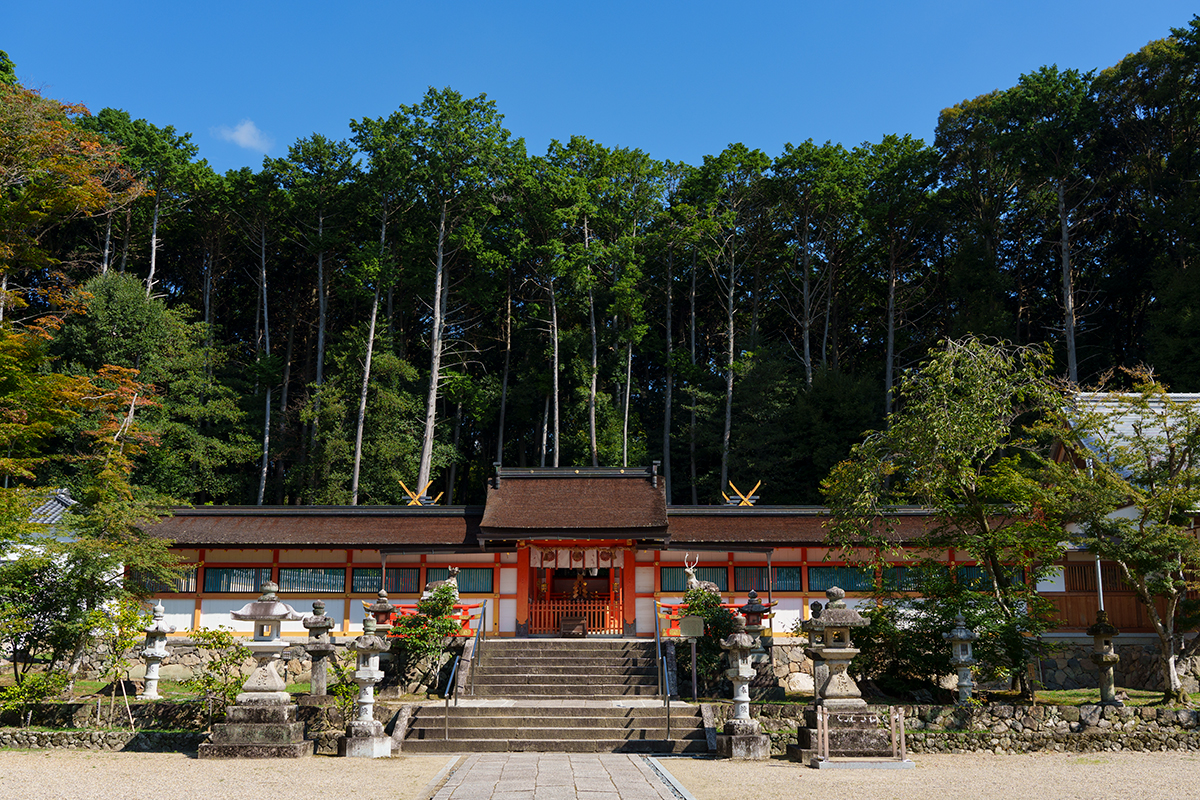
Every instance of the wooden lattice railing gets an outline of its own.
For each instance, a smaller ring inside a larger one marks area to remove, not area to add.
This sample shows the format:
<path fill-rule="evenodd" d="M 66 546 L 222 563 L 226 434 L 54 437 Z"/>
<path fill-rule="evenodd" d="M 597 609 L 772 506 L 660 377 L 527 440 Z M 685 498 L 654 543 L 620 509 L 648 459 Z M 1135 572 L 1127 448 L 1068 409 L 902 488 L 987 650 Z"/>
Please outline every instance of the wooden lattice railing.
<path fill-rule="evenodd" d="M 560 621 L 564 618 L 579 617 L 585 620 L 588 633 L 621 634 L 623 629 L 622 617 L 619 602 L 611 602 L 606 599 L 548 599 L 533 601 L 530 608 L 530 633 L 558 633 L 560 629 Z"/>

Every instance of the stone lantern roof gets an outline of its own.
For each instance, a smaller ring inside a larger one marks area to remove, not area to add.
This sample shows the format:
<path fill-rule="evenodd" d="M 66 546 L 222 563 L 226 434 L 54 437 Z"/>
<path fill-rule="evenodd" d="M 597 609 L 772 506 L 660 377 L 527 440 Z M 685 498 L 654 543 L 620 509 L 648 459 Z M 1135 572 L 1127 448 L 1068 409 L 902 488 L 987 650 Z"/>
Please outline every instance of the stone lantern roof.
<path fill-rule="evenodd" d="M 802 630 L 806 632 L 821 632 L 828 628 L 844 628 L 868 626 L 869 622 L 856 610 L 847 606 L 844 601 L 845 591 L 839 587 L 834 586 L 825 591 L 828 601 L 825 607 L 818 614 L 816 608 L 813 609 L 813 616 L 802 624 Z"/>

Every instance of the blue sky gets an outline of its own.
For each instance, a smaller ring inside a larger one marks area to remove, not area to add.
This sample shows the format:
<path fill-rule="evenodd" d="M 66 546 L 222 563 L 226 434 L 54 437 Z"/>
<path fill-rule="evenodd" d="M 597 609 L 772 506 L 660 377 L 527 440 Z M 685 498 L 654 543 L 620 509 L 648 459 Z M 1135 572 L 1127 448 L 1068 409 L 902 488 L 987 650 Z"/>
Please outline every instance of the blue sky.
<path fill-rule="evenodd" d="M 175 0 L 171 2 L 11 1 L 0 10 L 0 45 L 14 61 L 21 81 L 53 98 L 87 104 L 94 112 L 109 105 L 192 134 L 201 154 L 218 170 L 260 165 L 263 155 L 282 156 L 297 139 L 317 132 L 333 138 L 348 137 L 350 118 L 386 116 L 399 105 L 418 103 L 428 86 L 450 86 L 467 95 L 487 94 L 531 152 L 542 153 L 551 139 L 580 134 L 610 146 L 640 147 L 656 158 L 697 163 L 736 140 L 778 156 L 785 142 L 831 139 L 850 146 L 898 132 L 930 140 L 940 109 L 1015 82 L 1020 74 L 1051 63 L 1083 70 L 1102 68 L 1190 21 L 1196 7 L 1172 0 L 1048 0 L 993 3 L 911 0 L 907 2 L 608 2 L 599 4 L 536 2 L 253 2 Z"/>

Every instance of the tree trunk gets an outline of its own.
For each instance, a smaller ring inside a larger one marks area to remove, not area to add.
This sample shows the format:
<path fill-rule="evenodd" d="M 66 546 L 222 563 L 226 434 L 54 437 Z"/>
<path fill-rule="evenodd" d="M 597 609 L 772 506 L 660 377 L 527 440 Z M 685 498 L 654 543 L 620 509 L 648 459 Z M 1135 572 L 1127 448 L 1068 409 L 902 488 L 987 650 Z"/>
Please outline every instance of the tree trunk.
<path fill-rule="evenodd" d="M 504 365 L 502 375 L 502 387 L 499 413 L 496 464 L 503 464 L 504 439 L 508 385 L 510 370 L 512 345 L 511 338 L 512 310 L 512 294 L 511 269 L 508 276 L 508 282 L 506 296 L 506 309 L 504 335 L 505 339 L 505 350 Z"/>
<path fill-rule="evenodd" d="M 127 260 L 131 231 L 131 226 L 132 204 L 127 207 L 122 249 L 121 260 L 119 272 L 122 274 L 126 273 Z"/>
<path fill-rule="evenodd" d="M 324 260 L 323 223 L 324 215 L 322 211 L 318 216 L 318 240 L 319 244 L 318 259 L 317 284 L 319 318 L 315 370 L 315 377 L 316 395 L 314 399 L 314 412 L 311 433 L 311 442 L 315 445 L 319 427 L 323 381 L 323 367 L 327 318 L 327 299 L 325 287 L 323 264 Z"/>
<path fill-rule="evenodd" d="M 154 279 L 156 267 L 156 259 L 158 242 L 157 235 L 157 231 L 159 220 L 160 207 L 159 194 L 156 192 L 152 224 L 151 239 L 150 264 L 148 277 L 146 283 L 146 298 L 150 297 L 154 283 Z"/>
<path fill-rule="evenodd" d="M 735 346 L 734 337 L 734 318 L 736 290 L 736 266 L 731 262 L 727 287 L 726 306 L 726 338 L 725 405 L 720 474 L 720 491 L 724 492 L 728 484 L 728 462 L 731 438 L 732 408 Z"/>
<path fill-rule="evenodd" d="M 811 330 L 812 322 L 810 273 L 811 267 L 810 234 L 810 224 L 806 215 L 803 229 L 802 238 L 802 334 L 803 355 L 805 364 L 806 385 L 811 389 L 813 382 L 813 376 L 811 346 Z"/>
<path fill-rule="evenodd" d="M 540 461 L 540 466 L 545 468 L 547 453 L 547 434 L 549 421 L 550 405 L 550 396 L 548 393 L 545 398 L 541 430 Z"/>
<path fill-rule="evenodd" d="M 598 370 L 598 340 L 594 304 L 594 290 L 589 281 L 588 295 L 589 327 L 591 354 L 588 405 L 589 433 L 589 443 L 592 467 L 598 467 L 598 450 L 596 420 L 596 405 Z M 585 214 L 583 222 L 584 246 L 586 250 L 590 248 L 590 236 L 589 219 Z"/>
<path fill-rule="evenodd" d="M 885 375 L 885 421 L 889 418 L 893 409 L 893 372 L 894 368 L 896 299 L 897 271 L 895 250 L 893 245 L 889 245 L 889 266 L 887 300 L 887 329 Z"/>
<path fill-rule="evenodd" d="M 297 321 L 298 296 L 293 296 L 291 315 L 287 343 L 285 351 L 284 366 L 281 385 L 281 396 L 279 414 L 279 440 L 283 442 L 286 429 L 286 417 L 291 369 L 294 347 L 294 337 Z M 277 465 L 277 504 L 284 504 L 284 479 L 285 467 L 282 449 Z"/>
<path fill-rule="evenodd" d="M 588 292 L 589 314 L 589 324 L 591 347 L 590 377 L 588 403 L 589 429 L 589 442 L 592 467 L 598 466 L 598 449 L 596 423 L 596 405 L 598 370 L 598 349 L 597 332 L 594 309 L 594 291 L 590 286 Z"/>
<path fill-rule="evenodd" d="M 457 459 L 460 443 L 461 432 L 463 413 L 463 404 L 459 400 L 456 405 L 455 421 L 453 437 L 453 447 L 455 455 L 455 459 L 450 463 L 449 468 L 447 486 L 447 505 L 453 505 L 455 497 L 455 490 L 457 478 Z"/>
<path fill-rule="evenodd" d="M 673 366 L 672 362 L 673 348 L 672 318 L 673 314 L 673 251 L 668 251 L 666 284 L 665 335 L 666 357 L 666 371 L 664 387 L 664 406 L 662 451 L 664 488 L 667 504 L 671 504 L 672 493 L 671 478 L 671 441 L 673 390 Z"/>
<path fill-rule="evenodd" d="M 268 469 L 269 458 L 272 394 L 272 385 L 268 383 L 266 394 L 262 447 L 262 456 L 256 505 L 263 505 Z M 265 228 L 260 231 L 260 287 L 265 354 L 269 360 L 271 352 L 268 307 L 267 302 L 266 247 L 266 233 Z M 207 315 L 207 300 L 208 294 L 206 290 L 206 317 Z"/>
<path fill-rule="evenodd" d="M 373 345 L 380 294 L 380 287 L 377 279 L 374 293 L 368 332 L 364 369 L 357 414 L 350 505 L 357 505 L 358 499 L 363 434 L 373 351 Z"/>
<path fill-rule="evenodd" d="M 109 268 L 110 260 L 112 221 L 112 212 L 110 211 L 106 216 L 106 226 L 105 237 L 102 260 L 101 274 L 107 274 Z"/>
<path fill-rule="evenodd" d="M 632 346 L 632 337 L 627 341 L 626 350 L 626 377 L 623 398 L 622 397 L 623 417 L 622 442 L 622 466 L 627 468 L 628 464 L 627 442 L 628 438 L 629 409 L 631 394 Z"/>
<path fill-rule="evenodd" d="M 423 493 L 430 479 L 433 443 L 435 434 L 436 412 L 442 351 L 444 318 L 448 288 L 444 273 L 444 253 L 447 234 L 447 206 L 443 201 L 439 223 L 435 267 L 435 285 L 431 339 L 431 366 L 418 478 L 416 491 Z"/>
<path fill-rule="evenodd" d="M 693 258 L 689 298 L 690 310 L 690 342 L 689 346 L 690 354 L 690 364 L 692 368 L 692 376 L 689 380 L 689 387 L 691 395 L 689 438 L 689 463 L 692 505 L 698 505 L 697 468 L 696 450 L 697 444 L 697 405 L 698 399 L 695 375 L 695 368 L 697 361 L 697 346 L 696 285 L 696 259 L 693 251 Z"/>
<path fill-rule="evenodd" d="M 553 459 L 552 464 L 555 468 L 560 466 L 560 421 L 559 366 L 559 338 L 556 297 L 553 278 L 551 278 L 550 283 L 552 354 L 553 380 L 552 384 L 553 400 Z"/>
<path fill-rule="evenodd" d="M 1066 205 L 1064 181 L 1059 180 L 1057 188 L 1061 235 L 1061 256 L 1064 312 L 1064 326 L 1068 363 L 1068 377 L 1071 384 L 1078 385 L 1078 375 L 1075 338 L 1076 319 L 1073 292 L 1073 282 L 1070 253 L 1070 236 L 1069 213 Z"/>

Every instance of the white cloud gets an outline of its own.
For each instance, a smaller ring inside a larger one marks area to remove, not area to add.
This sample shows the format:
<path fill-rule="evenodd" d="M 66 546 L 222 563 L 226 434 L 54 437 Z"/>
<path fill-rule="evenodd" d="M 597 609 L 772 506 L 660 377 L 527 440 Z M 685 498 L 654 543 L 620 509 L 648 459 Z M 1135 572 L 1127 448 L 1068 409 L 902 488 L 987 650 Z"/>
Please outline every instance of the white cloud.
<path fill-rule="evenodd" d="M 232 128 L 228 126 L 220 126 L 211 130 L 212 134 L 220 139 L 233 142 L 243 148 L 266 154 L 274 146 L 274 140 L 263 132 L 250 119 L 244 119 Z"/>

